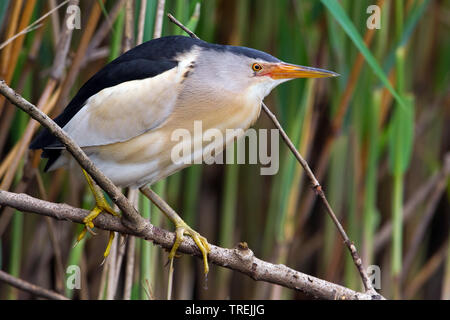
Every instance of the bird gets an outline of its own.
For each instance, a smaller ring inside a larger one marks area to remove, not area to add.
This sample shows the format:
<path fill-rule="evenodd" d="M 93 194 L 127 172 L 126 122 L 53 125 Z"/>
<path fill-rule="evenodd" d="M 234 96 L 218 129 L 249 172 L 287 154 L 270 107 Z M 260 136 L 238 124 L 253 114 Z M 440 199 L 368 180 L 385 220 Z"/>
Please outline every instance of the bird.
<path fill-rule="evenodd" d="M 54 120 L 82 149 L 98 168 L 118 187 L 142 188 L 163 179 L 188 166 L 190 162 L 174 162 L 171 152 L 178 142 L 171 138 L 174 130 L 181 129 L 193 132 L 194 121 L 201 121 L 203 130 L 216 129 L 223 133 L 228 129 L 249 129 L 259 117 L 263 100 L 277 86 L 287 81 L 300 78 L 313 78 L 336 77 L 337 73 L 322 69 L 286 63 L 267 53 L 246 47 L 216 44 L 185 36 L 167 36 L 145 42 L 131 49 L 106 65 L 96 73 L 83 85 L 64 109 Z M 60 141 L 46 129 L 42 129 L 29 146 L 32 150 L 42 149 L 42 157 L 48 159 L 44 171 L 50 171 L 62 167 L 70 167 L 75 163 Z M 169 257 L 172 261 L 185 234 L 192 237 L 203 255 L 205 273 L 209 271 L 207 256 L 211 249 L 208 241 L 177 216 L 169 216 L 176 228 L 176 238 Z M 100 189 L 87 172 L 82 170 L 96 201 L 95 207 L 84 220 L 85 227 L 78 237 L 78 242 L 84 237 L 87 231 L 93 233 L 94 219 L 103 212 L 119 216 L 109 205 Z M 202 142 L 200 153 L 194 149 L 189 156 L 194 164 L 208 149 L 223 150 L 231 141 L 218 141 Z M 115 232 L 111 232 L 104 257 L 108 256 Z M 190 143 L 198 143 L 195 136 Z"/>

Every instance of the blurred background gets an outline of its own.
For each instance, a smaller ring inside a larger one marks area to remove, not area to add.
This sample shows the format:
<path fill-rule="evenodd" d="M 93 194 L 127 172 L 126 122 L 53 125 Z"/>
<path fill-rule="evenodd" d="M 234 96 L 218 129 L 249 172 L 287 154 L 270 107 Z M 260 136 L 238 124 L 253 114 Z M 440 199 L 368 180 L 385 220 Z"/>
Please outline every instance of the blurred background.
<path fill-rule="evenodd" d="M 323 68 L 341 73 L 337 79 L 291 81 L 277 88 L 266 101 L 320 181 L 329 201 L 374 277 L 376 286 L 386 298 L 407 299 L 450 299 L 450 186 L 449 182 L 450 110 L 450 2 L 435 0 L 373 1 L 251 0 L 166 0 L 158 3 L 205 41 L 246 46 L 265 51 L 287 62 Z M 280 170 L 276 176 L 260 176 L 260 165 L 197 165 L 184 170 L 152 186 L 183 218 L 213 244 L 230 248 L 244 240 L 258 257 L 358 290 L 363 289 L 359 275 L 336 228 L 312 190 L 301 168 L 284 143 L 280 143 Z M 124 51 L 158 35 L 157 0 L 71 1 L 72 7 L 60 0 L 0 0 L 0 72 L 3 79 L 27 99 L 52 116 L 56 116 L 89 77 Z M 100 230 L 72 248 L 82 226 L 0 207 L 0 269 L 15 276 L 75 299 L 165 299 L 167 292 L 167 252 L 149 242 L 129 237 L 123 245 L 115 245 L 110 258 L 101 266 L 108 233 Z M 44 162 L 26 147 L 39 126 L 24 113 L 0 96 L 0 189 L 26 193 L 39 198 L 89 209 L 95 204 L 86 185 L 64 170 L 43 174 Z M 310 299 L 303 294 L 274 285 L 257 282 L 240 273 L 212 265 L 207 281 L 203 276 L 201 259 L 183 255 L 175 263 L 173 297 L 177 299 Z M 173 231 L 173 225 L 149 201 L 128 190 L 124 190 L 153 224 Z M 0 282 L 0 299 L 31 299 L 30 295 Z M 74 273 L 68 266 L 80 266 L 81 290 L 72 290 L 66 286 L 66 278 Z M 367 22 L 376 11 L 366 12 L 370 4 L 380 7 L 380 29 L 369 29 Z M 184 34 L 163 15 L 162 35 Z M 13 41 L 5 42 L 51 10 L 55 10 Z M 271 122 L 263 112 L 255 128 L 274 128 Z M 67 57 L 60 54 L 65 43 L 69 44 Z M 75 29 L 67 31 L 69 17 Z"/>

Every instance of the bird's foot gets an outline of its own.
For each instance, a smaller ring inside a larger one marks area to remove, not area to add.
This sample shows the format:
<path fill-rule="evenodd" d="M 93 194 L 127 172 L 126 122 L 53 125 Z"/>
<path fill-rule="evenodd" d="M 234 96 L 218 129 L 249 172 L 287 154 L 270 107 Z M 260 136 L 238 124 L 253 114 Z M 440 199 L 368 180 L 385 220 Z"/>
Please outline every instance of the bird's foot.
<path fill-rule="evenodd" d="M 182 242 L 185 235 L 189 235 L 194 241 L 203 255 L 204 271 L 205 275 L 208 274 L 209 270 L 208 260 L 207 256 L 211 249 L 209 244 L 206 238 L 202 236 L 197 232 L 187 225 L 182 219 L 175 222 L 176 228 L 176 235 L 175 242 L 169 254 L 169 260 L 171 264 L 176 255 L 176 252 L 179 246 Z"/>
<path fill-rule="evenodd" d="M 83 220 L 85 226 L 81 233 L 79 234 L 75 245 L 77 245 L 85 236 L 87 232 L 91 233 L 93 236 L 97 234 L 93 231 L 94 225 L 93 220 L 102 212 L 108 213 L 114 216 L 121 216 L 116 212 L 115 212 L 103 197 L 102 199 L 98 199 L 97 203 L 95 207 Z M 104 258 L 107 258 L 110 252 L 111 246 L 114 239 L 114 235 L 115 235 L 114 231 L 110 231 L 108 244 L 104 252 Z"/>

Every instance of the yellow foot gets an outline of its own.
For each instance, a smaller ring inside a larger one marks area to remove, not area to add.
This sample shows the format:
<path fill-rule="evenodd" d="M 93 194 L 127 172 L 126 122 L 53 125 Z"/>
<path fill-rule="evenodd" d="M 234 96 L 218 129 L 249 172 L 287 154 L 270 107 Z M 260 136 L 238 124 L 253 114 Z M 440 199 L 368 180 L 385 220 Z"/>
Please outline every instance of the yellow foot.
<path fill-rule="evenodd" d="M 93 235 L 97 234 L 92 230 L 94 226 L 93 220 L 103 211 L 115 216 L 119 216 L 119 214 L 112 209 L 109 205 L 104 198 L 96 204 L 96 206 L 83 220 L 85 227 L 79 235 L 77 239 L 76 245 L 84 238 L 87 232 L 89 232 Z M 111 246 L 114 239 L 115 232 L 110 231 L 109 240 L 106 249 L 104 253 L 104 258 L 106 259 L 110 252 Z M 102 263 L 103 264 L 104 260 Z"/>
<path fill-rule="evenodd" d="M 169 254 L 169 260 L 171 263 L 176 255 L 176 252 L 179 246 L 182 242 L 185 235 L 189 235 L 194 241 L 203 255 L 204 267 L 204 271 L 205 275 L 208 274 L 209 270 L 208 260 L 207 256 L 211 249 L 209 244 L 206 238 L 202 236 L 187 225 L 184 221 L 180 219 L 180 220 L 176 222 L 176 237 L 175 242 Z"/>
<path fill-rule="evenodd" d="M 108 203 L 103 194 L 102 191 L 95 183 L 86 171 L 83 168 L 83 172 L 85 176 L 89 186 L 94 196 L 96 204 L 95 208 L 90 212 L 91 213 L 82 220 L 85 226 L 83 230 L 79 235 L 75 244 L 75 246 L 83 239 L 87 232 L 89 232 L 93 235 L 97 235 L 92 230 L 94 227 L 93 220 L 103 211 L 110 214 L 114 216 L 121 216 L 116 212 L 114 211 Z M 115 235 L 113 231 L 110 231 L 109 239 L 108 244 L 104 253 L 104 259 L 102 263 L 103 264 L 107 256 L 109 255 L 112 243 Z"/>

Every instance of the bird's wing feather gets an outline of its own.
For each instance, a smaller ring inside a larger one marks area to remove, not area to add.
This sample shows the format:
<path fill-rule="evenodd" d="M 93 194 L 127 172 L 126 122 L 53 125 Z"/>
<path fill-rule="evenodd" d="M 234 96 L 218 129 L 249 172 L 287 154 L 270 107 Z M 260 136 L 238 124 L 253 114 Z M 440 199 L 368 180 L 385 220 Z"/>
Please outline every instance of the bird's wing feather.
<path fill-rule="evenodd" d="M 126 90 L 126 83 L 135 84 L 138 88 L 141 80 L 146 81 L 148 93 L 151 96 L 154 89 L 153 86 L 158 81 L 150 81 L 154 78 L 156 79 L 172 69 L 177 69 L 178 62 L 171 60 L 130 59 L 132 60 L 118 60 L 108 65 L 98 72 L 83 85 L 64 110 L 54 121 L 61 127 L 65 127 L 70 121 L 89 105 L 90 100 L 100 101 L 99 97 L 101 96 L 105 98 L 104 91 L 117 86 L 121 88 L 121 94 L 125 93 L 125 98 L 137 96 L 133 93 L 133 86 L 128 86 Z M 33 141 L 30 146 L 31 149 L 39 149 L 56 148 L 62 146 L 58 139 L 54 136 L 46 129 L 43 129 Z M 109 115 L 115 115 L 121 118 L 125 115 L 128 117 L 133 105 L 129 103 L 124 106 L 120 114 L 120 108 L 110 112 Z M 107 109 L 111 100 L 105 99 L 105 104 L 104 108 Z M 115 107 L 120 107 L 117 98 Z M 149 110 L 157 107 L 149 106 Z"/>
<path fill-rule="evenodd" d="M 182 83 L 183 75 L 178 68 L 173 68 L 150 78 L 123 82 L 113 87 L 106 88 L 91 97 L 86 101 L 85 105 L 63 128 L 77 143 L 81 147 L 105 145 L 129 140 L 161 125 L 171 113 L 177 100 L 176 89 Z"/>

